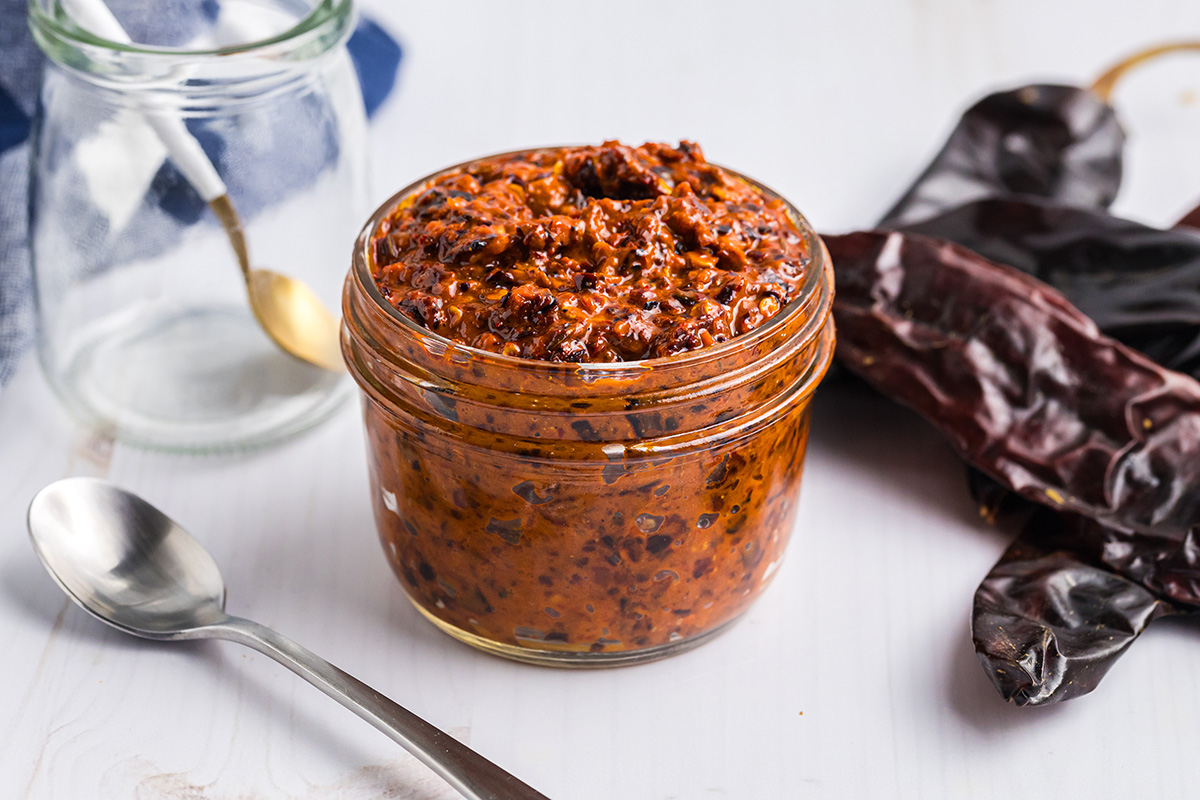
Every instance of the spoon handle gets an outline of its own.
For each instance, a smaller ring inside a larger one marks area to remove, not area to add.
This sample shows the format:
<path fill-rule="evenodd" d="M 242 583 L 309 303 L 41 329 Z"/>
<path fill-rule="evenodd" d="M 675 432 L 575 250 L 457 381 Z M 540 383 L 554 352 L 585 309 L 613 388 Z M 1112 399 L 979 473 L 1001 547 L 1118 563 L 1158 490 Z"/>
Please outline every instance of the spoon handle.
<path fill-rule="evenodd" d="M 274 659 L 374 726 L 426 764 L 469 800 L 550 800 L 542 794 L 440 730 L 397 704 L 387 697 L 298 644 L 273 630 L 255 622 L 237 617 L 228 618 L 207 628 L 210 635 L 244 644 Z"/>
<path fill-rule="evenodd" d="M 178 112 L 169 108 L 160 108 L 144 103 L 141 110 L 146 121 L 157 134 L 179 170 L 205 201 L 210 201 L 225 194 L 227 190 L 215 167 L 199 143 L 186 127 Z M 103 0 L 63 0 L 62 6 L 76 24 L 93 34 L 121 44 L 132 45 L 132 40 Z"/>

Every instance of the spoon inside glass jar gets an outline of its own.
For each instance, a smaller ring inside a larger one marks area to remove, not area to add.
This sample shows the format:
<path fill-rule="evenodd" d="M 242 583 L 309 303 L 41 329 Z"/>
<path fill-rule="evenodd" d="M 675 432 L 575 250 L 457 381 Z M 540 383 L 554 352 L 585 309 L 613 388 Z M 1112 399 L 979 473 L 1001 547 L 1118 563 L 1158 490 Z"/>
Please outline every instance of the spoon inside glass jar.
<path fill-rule="evenodd" d="M 302 360 L 331 371 L 344 371 L 339 344 L 339 323 L 310 288 L 302 282 L 273 271 L 251 268 L 246 240 L 238 215 L 227 193 L 223 193 L 207 201 L 222 224 L 233 247 L 246 284 L 251 308 L 261 327 L 282 350 Z"/>
<path fill-rule="evenodd" d="M 281 350 L 306 362 L 331 371 L 344 371 L 344 365 L 340 355 L 338 322 L 308 285 L 298 280 L 269 270 L 252 268 L 241 222 L 223 181 L 200 145 L 178 116 L 148 107 L 141 110 L 146 121 L 160 138 L 178 169 L 214 211 L 229 238 L 243 275 L 252 312 L 261 327 Z M 91 33 L 122 44 L 132 44 L 132 40 L 102 0 L 62 0 L 63 9 L 81 27 Z"/>
<path fill-rule="evenodd" d="M 126 633 L 157 640 L 225 639 L 244 644 L 274 659 L 377 728 L 422 761 L 469 800 L 548 800 L 545 796 L 375 690 L 273 630 L 252 621 L 228 615 L 224 610 L 226 591 L 220 571 L 209 553 L 185 530 L 148 502 L 107 482 L 90 478 L 68 478 L 48 485 L 35 496 L 28 510 L 28 526 L 35 550 L 55 581 L 76 603 L 97 618 Z"/>

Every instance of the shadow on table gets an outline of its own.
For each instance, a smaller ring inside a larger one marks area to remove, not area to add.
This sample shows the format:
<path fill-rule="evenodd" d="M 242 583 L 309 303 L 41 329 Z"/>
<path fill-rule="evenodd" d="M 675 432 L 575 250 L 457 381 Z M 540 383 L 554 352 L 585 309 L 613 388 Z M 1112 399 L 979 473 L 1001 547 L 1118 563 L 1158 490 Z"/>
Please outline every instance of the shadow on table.
<path fill-rule="evenodd" d="M 836 463 L 842 471 L 907 505 L 915 506 L 932 517 L 950 520 L 968 529 L 964 534 L 979 533 L 1006 544 L 1012 535 L 983 523 L 968 490 L 965 467 L 945 439 L 915 413 L 877 394 L 856 378 L 840 372 L 815 395 L 810 444 L 811 452 L 820 452 L 822 458 Z"/>
<path fill-rule="evenodd" d="M 315 703 L 328 705 L 327 710 L 307 710 L 307 702 L 296 703 L 290 683 L 270 681 L 269 671 L 285 669 L 264 657 L 265 666 L 260 670 L 241 661 L 240 646 L 206 641 L 198 654 L 214 672 L 220 671 L 232 676 L 236 674 L 239 684 L 239 703 L 266 717 L 280 714 L 280 709 L 287 709 L 288 725 L 295 735 L 307 737 L 311 745 L 336 763 L 364 765 L 355 768 L 331 785 L 315 788 L 305 797 L 313 799 L 355 796 L 389 798 L 400 800 L 442 800 L 459 796 L 429 769 L 396 745 L 396 758 L 382 764 L 369 764 L 377 752 L 373 747 L 369 755 L 326 722 L 328 714 L 350 714 L 345 710 L 335 707 L 331 699 L 321 697 L 317 689 L 310 687 L 299 690 L 311 692 Z"/>
<path fill-rule="evenodd" d="M 1002 737 L 1029 727 L 1046 724 L 1050 719 L 1067 710 L 1063 703 L 1037 707 L 1020 707 L 1004 700 L 991 683 L 977 657 L 968 634 L 964 630 L 964 636 L 954 636 L 945 654 L 948 679 L 945 684 L 946 702 L 962 720 L 987 738 Z"/>
<path fill-rule="evenodd" d="M 969 494 L 964 465 L 944 439 L 917 415 L 876 394 L 852 376 L 842 374 L 820 389 L 815 406 L 812 443 L 826 461 L 834 461 L 841 469 L 901 502 L 918 507 L 923 515 L 950 522 L 964 536 L 982 536 L 995 541 L 997 559 L 1015 533 L 982 522 Z M 960 628 L 936 630 L 928 652 L 929 691 L 943 697 L 931 697 L 929 701 L 948 705 L 962 720 L 988 738 L 1042 723 L 1062 710 L 1057 706 L 1021 708 L 1004 701 L 993 687 L 974 653 L 967 624 Z M 971 598 L 963 601 L 962 618 L 969 618 Z M 946 526 L 930 525 L 930 531 L 951 529 Z M 986 571 L 984 566 L 977 577 L 981 581 Z"/>
<path fill-rule="evenodd" d="M 1061 714 L 1072 714 L 1076 704 L 1087 704 L 1091 698 L 1085 695 L 1066 702 L 1034 707 L 1019 707 L 1004 701 L 990 682 L 978 660 L 968 638 L 965 642 L 955 638 L 948 649 L 949 677 L 945 689 L 946 701 L 960 717 L 987 738 L 1001 737 L 1028 727 L 1049 724 Z M 1183 615 L 1159 619 L 1142 635 L 1141 639 L 1167 637 L 1181 640 L 1179 645 L 1200 648 L 1200 617 Z M 1148 664 L 1141 664 L 1138 675 L 1129 674 L 1126 679 L 1144 683 L 1155 680 L 1154 674 L 1147 670 Z M 1133 669 L 1135 665 L 1118 662 L 1106 680 L 1116 683 L 1122 679 L 1114 674 L 1120 670 Z M 1107 686 L 1102 680 L 1096 692 L 1100 693 L 1121 691 L 1121 686 Z M 1136 658 L 1129 654 L 1125 658 Z"/>
<path fill-rule="evenodd" d="M 0 563 L 0 598 L 11 608 L 52 631 L 52 636 L 57 636 L 60 629 L 69 624 L 74 634 L 91 641 L 137 647 L 154 647 L 152 643 L 115 631 L 103 623 L 93 619 L 71 602 L 46 571 L 30 546 L 12 548 Z M 75 625 L 76 620 L 84 624 Z"/>
<path fill-rule="evenodd" d="M 1017 533 L 1013 529 L 981 522 L 969 494 L 963 465 L 943 437 L 912 412 L 880 396 L 853 377 L 842 374 L 820 389 L 815 405 L 812 444 L 848 474 L 870 482 L 901 502 L 917 506 L 922 513 L 957 524 L 963 536 L 981 535 L 997 542 L 996 559 Z M 1046 725 L 1074 704 L 1088 701 L 1088 697 L 1037 707 L 1020 707 L 1004 700 L 992 685 L 973 648 L 967 624 L 960 629 L 937 631 L 941 641 L 932 643 L 930 659 L 943 659 L 925 667 L 940 676 L 939 700 L 949 706 L 963 721 L 987 738 L 1009 734 L 1031 726 Z M 1178 616 L 1157 620 L 1144 637 L 1171 635 L 1200 642 L 1200 617 Z M 971 599 L 966 597 L 962 610 L 964 618 L 970 617 Z M 976 584 L 985 577 L 987 566 L 976 576 Z M 1097 691 L 1107 691 L 1103 681 Z"/>

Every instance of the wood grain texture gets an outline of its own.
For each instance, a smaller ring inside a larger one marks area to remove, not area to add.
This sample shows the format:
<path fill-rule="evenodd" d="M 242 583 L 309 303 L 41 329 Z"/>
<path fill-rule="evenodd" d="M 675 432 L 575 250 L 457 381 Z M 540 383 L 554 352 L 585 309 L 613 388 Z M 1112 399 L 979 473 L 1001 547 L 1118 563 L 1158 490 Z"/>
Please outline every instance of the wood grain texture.
<path fill-rule="evenodd" d="M 0 617 L 6 645 L 0 672 L 0 797 L 226 800 L 256 798 L 449 800 L 455 794 L 379 734 L 262 656 L 226 643 L 157 644 L 112 633 L 67 603 L 36 561 L 25 534 L 24 509 L 37 488 L 67 474 L 105 474 L 160 506 L 207 543 L 226 575 L 231 611 L 276 627 L 455 735 L 553 798 L 675 800 L 793 798 L 1183 798 L 1200 782 L 1200 625 L 1161 622 L 1120 662 L 1097 693 L 1057 708 L 1019 709 L 1003 705 L 976 663 L 967 629 L 971 595 L 1006 542 L 977 519 L 953 453 L 923 423 L 884 402 L 829 386 L 818 397 L 796 536 L 773 586 L 738 626 L 694 652 L 664 662 L 620 670 L 574 673 L 510 664 L 469 650 L 435 631 L 408 604 L 382 558 L 371 519 L 358 408 L 351 403 L 320 429 L 271 450 L 242 457 L 186 458 L 104 446 L 65 418 L 30 358 L 0 398 Z M 826 231 L 865 225 L 885 209 L 938 145 L 959 110 L 987 87 L 1047 78 L 1086 82 L 1119 54 L 1200 26 L 1195 2 L 920 0 L 880 3 L 515 3 L 397 4 L 367 3 L 406 47 L 400 85 L 370 131 L 377 200 L 431 169 L 487 152 L 563 142 L 694 138 L 713 160 L 736 167 L 782 191 Z M 1116 98 L 1134 138 L 1120 211 L 1165 224 L 1200 196 L 1200 102 L 1200 64 L 1182 58 L 1132 77 Z"/>

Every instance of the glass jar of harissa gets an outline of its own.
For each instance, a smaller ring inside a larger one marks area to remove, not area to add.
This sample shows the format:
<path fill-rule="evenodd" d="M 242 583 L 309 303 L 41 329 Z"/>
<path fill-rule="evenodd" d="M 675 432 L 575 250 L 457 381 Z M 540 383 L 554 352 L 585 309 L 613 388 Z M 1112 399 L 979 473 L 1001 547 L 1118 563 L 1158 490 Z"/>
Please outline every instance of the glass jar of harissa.
<path fill-rule="evenodd" d="M 460 344 L 428 331 L 385 300 L 372 278 L 372 238 L 390 213 L 440 173 L 400 191 L 373 215 L 358 237 L 343 297 L 343 353 L 362 394 L 375 518 L 387 558 L 415 606 L 440 629 L 480 649 L 521 661 L 564 666 L 604 666 L 648 661 L 696 646 L 729 625 L 760 595 L 779 563 L 793 525 L 814 392 L 834 352 L 832 265 L 815 233 L 794 207 L 786 206 L 812 257 L 800 294 L 762 326 L 722 343 L 665 357 L 618 363 L 559 363 L 506 356 Z M 743 178 L 773 199 L 773 191 Z"/>

